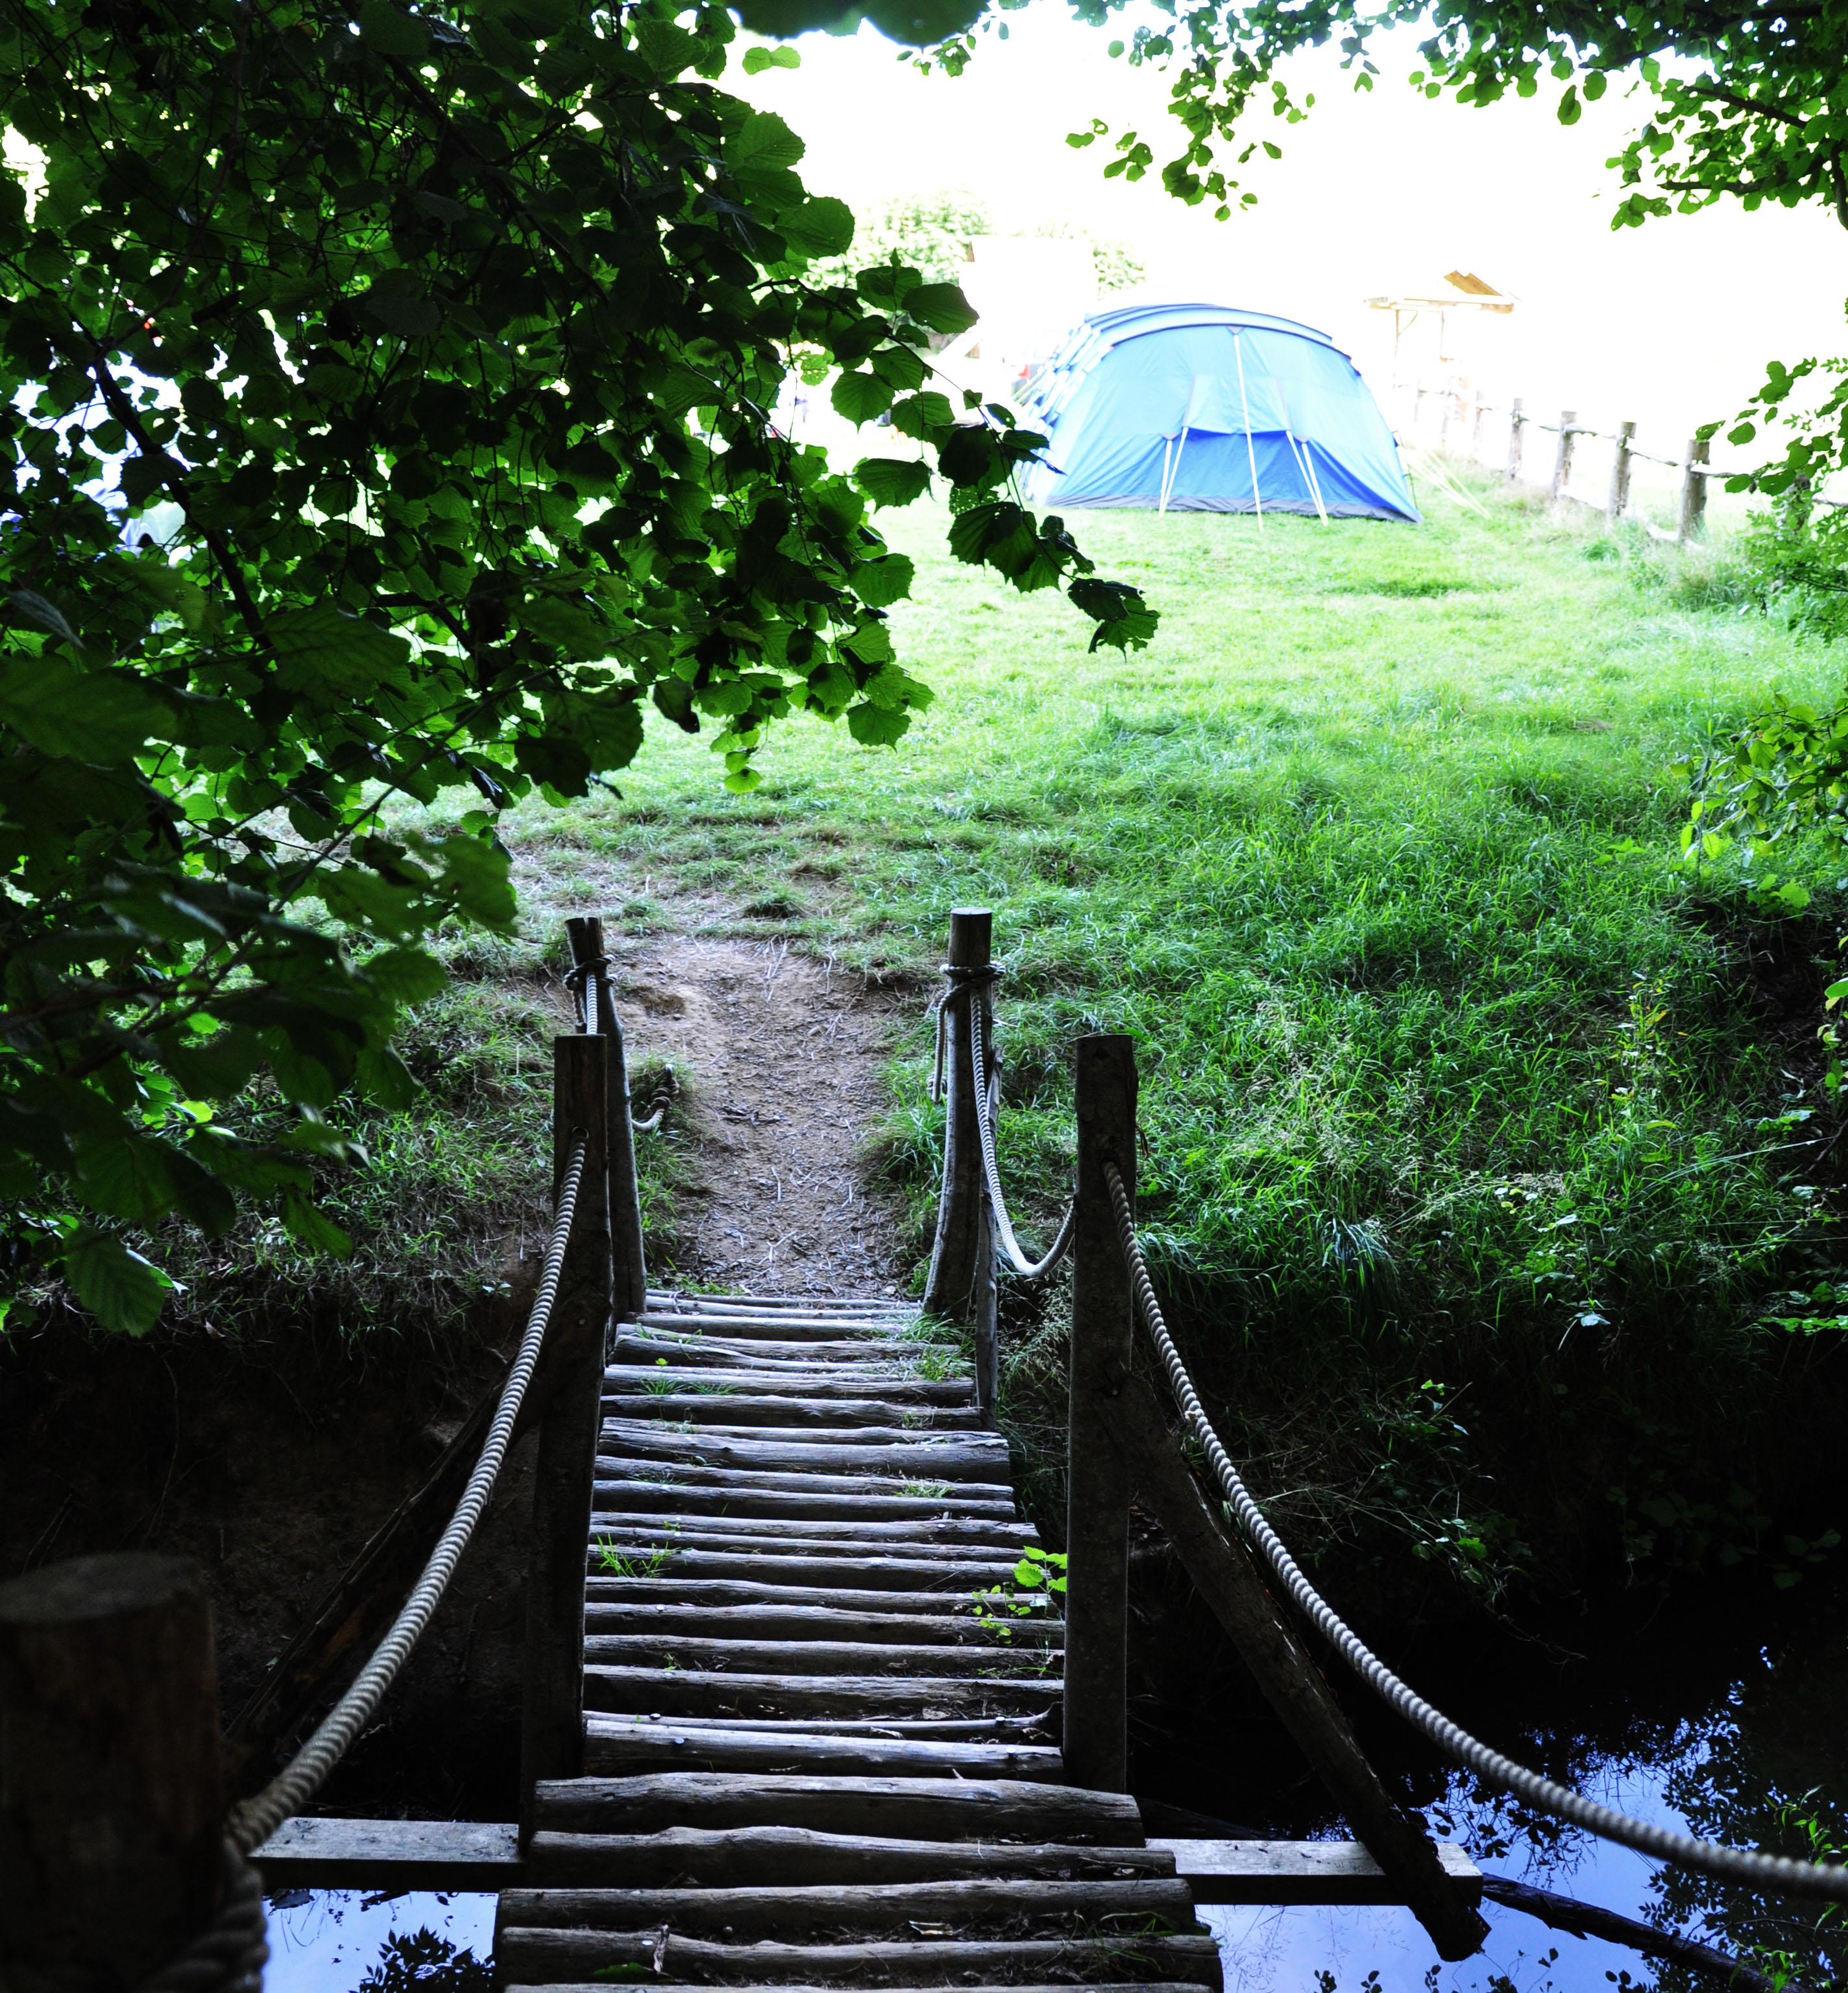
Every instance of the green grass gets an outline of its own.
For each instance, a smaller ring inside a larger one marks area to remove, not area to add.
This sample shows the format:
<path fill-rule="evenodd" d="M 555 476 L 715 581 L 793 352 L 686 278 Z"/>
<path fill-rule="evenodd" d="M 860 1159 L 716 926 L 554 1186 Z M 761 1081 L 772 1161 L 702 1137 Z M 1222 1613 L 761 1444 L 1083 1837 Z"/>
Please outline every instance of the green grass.
<path fill-rule="evenodd" d="M 1675 860 L 1686 785 L 1676 759 L 1776 688 L 1814 696 L 1839 676 L 1828 655 L 1737 610 L 1722 550 L 1678 562 L 1511 502 L 1480 480 L 1478 508 L 1440 502 L 1425 528 L 1123 513 L 1076 522 L 1104 572 L 1138 581 L 1163 614 L 1158 644 L 1141 656 L 1086 655 L 1073 614 L 1051 596 L 1020 600 L 941 555 L 942 515 L 898 516 L 893 537 L 919 560 L 918 600 L 894 613 L 902 654 L 939 698 L 896 752 L 855 750 L 840 730 L 792 723 L 771 741 L 757 793 L 727 797 L 703 741 L 653 741 L 615 801 L 525 814 L 515 839 L 543 900 L 573 873 L 604 868 L 635 927 L 796 937 L 918 995 L 876 1160 L 911 1198 L 911 1247 L 923 1249 L 940 1113 L 929 1104 L 924 1001 L 953 903 L 995 908 L 1007 1077 L 1004 1163 L 1028 1232 L 1054 1216 L 1071 1170 L 1069 1045 L 1084 1030 L 1127 1029 L 1141 1041 L 1145 1220 L 1160 1283 L 1231 1440 L 1285 1516 L 1365 1547 L 1384 1534 L 1490 1589 L 1525 1569 L 1551 1581 L 1620 1557 L 1673 1563 L 1747 1549 L 1800 1475 L 1767 1437 L 1809 1367 L 1833 1374 L 1833 1349 L 1754 1327 L 1767 1294 L 1828 1267 L 1826 1198 L 1800 1198 L 1780 1116 L 1807 1090 L 1815 1018 L 1754 990 L 1750 959 L 1770 951 L 1806 990 L 1833 936 L 1819 925 L 1770 926 L 1725 882 L 1691 878 Z M 1056 1409 L 1059 1304 L 1015 1294 L 1008 1306 L 1013 1411 L 1029 1437 Z"/>

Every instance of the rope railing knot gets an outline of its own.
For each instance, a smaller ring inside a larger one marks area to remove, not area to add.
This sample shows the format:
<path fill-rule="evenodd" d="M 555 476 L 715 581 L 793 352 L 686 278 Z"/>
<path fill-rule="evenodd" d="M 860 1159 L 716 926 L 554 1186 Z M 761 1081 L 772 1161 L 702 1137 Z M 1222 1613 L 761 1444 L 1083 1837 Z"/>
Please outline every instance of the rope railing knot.
<path fill-rule="evenodd" d="M 1006 975 L 1005 969 L 995 964 L 965 965 L 944 962 L 939 967 L 946 984 L 933 999 L 927 1014 L 935 1022 L 934 1068 L 929 1098 L 936 1105 L 944 1099 L 944 1072 L 947 1041 L 947 1016 L 950 1006 L 963 1000 L 970 993 L 991 986 Z"/>
<path fill-rule="evenodd" d="M 261 1993 L 264 1966 L 269 1956 L 261 1875 L 229 1840 L 225 1844 L 224 1899 L 214 1918 L 178 1956 L 144 1982 L 139 1993 Z"/>
<path fill-rule="evenodd" d="M 1039 1261 L 1030 1260 L 1019 1246 L 1007 1207 L 999 1170 L 996 1134 L 996 1115 L 999 1080 L 998 1061 L 991 1067 L 982 1007 L 975 1003 L 969 1010 L 973 1068 L 976 1077 L 976 1118 L 984 1172 L 996 1240 L 1010 1270 L 1021 1280 L 1037 1280 L 1051 1271 L 1065 1257 L 1076 1237 L 1076 1200 L 1069 1202 L 1051 1247 Z"/>
<path fill-rule="evenodd" d="M 1796 1896 L 1848 1902 L 1848 1865 L 1809 1863 L 1728 1847 L 1637 1820 L 1545 1778 L 1484 1744 L 1418 1696 L 1365 1646 L 1309 1583 L 1253 1499 L 1208 1418 L 1163 1317 L 1137 1232 L 1128 1193 L 1117 1166 L 1107 1158 L 1102 1166 L 1138 1314 L 1148 1332 L 1188 1426 L 1201 1445 L 1237 1525 L 1295 1605 L 1364 1684 L 1443 1752 L 1492 1786 L 1508 1791 L 1540 1810 L 1660 1861 L 1672 1861 L 1714 1877 Z"/>

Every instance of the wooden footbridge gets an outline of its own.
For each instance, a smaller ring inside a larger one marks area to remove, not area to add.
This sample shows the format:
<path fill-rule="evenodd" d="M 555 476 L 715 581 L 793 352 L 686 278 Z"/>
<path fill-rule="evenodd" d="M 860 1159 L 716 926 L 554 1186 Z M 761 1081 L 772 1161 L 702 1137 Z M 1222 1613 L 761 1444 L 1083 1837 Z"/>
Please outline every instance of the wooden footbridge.
<path fill-rule="evenodd" d="M 1148 1847 L 1132 1800 L 1067 1785 L 1058 1744 L 1063 1629 L 1040 1591 L 1025 1613 L 980 1609 L 984 1588 L 1006 1591 L 1035 1531 L 1017 1508 L 1004 1439 L 987 1429 L 971 1384 L 945 1377 L 954 1352 L 924 1338 L 916 1311 L 880 1301 L 655 1297 L 614 1340 L 598 1448 L 584 1625 L 583 1774 L 539 1784 L 525 1861 L 531 1884 L 501 1896 L 495 1957 L 506 1984 L 571 1984 L 624 1969 L 723 1985 L 1221 1984 L 1217 1954 L 1169 1851 Z"/>
<path fill-rule="evenodd" d="M 1788 1894 L 1848 1901 L 1848 1870 L 1716 1845 L 1607 1809 L 1495 1753 L 1416 1697 L 1316 1593 L 1251 1498 L 1206 1415 L 1166 1326 L 1135 1226 L 1136 1075 L 1130 1040 L 1098 1034 L 1076 1045 L 1076 1194 L 1045 1256 L 1029 1261 L 1013 1234 L 998 1171 L 988 915 L 953 915 L 939 1044 L 947 1090 L 943 1200 L 922 1309 L 879 1297 L 686 1295 L 649 1290 L 643 1260 L 626 1072 L 597 921 L 570 922 L 583 1029 L 556 1042 L 554 1226 L 536 1301 L 508 1377 L 327 1595 L 225 1735 L 234 1784 L 260 1779 L 361 1653 L 371 1656 L 286 1766 L 224 1820 L 204 1585 L 172 1559 L 80 1559 L 2 1588 L 0 1656 L 31 1651 L 32 1667 L 0 1666 L 0 1741 L 20 1765 L 59 1767 L 12 1783 L 29 1844 L 84 1850 L 0 1914 L 0 1964 L 139 1889 L 154 1965 L 188 1930 L 197 1933 L 144 1993 L 260 1993 L 265 1887 L 495 1889 L 498 1983 L 593 1990 L 615 1981 L 784 1988 L 1222 1988 L 1217 1948 L 1195 1916 L 1199 1902 L 1403 1902 L 1451 1960 L 1479 1947 L 1482 1896 L 1770 1993 L 1770 1982 L 1698 1942 L 1474 1869 L 1458 1848 L 1437 1848 L 1374 1773 L 1305 1640 L 1305 1631 L 1448 1756 L 1546 1812 L 1651 1855 Z M 433 1613 L 514 1443 L 536 1431 L 518 1824 L 351 1821 L 311 1815 L 313 1793 L 367 1723 Z M 1306 1844 L 1151 1838 L 1128 1786 L 1128 1538 L 1131 1498 L 1153 1520 L 1358 1838 Z M 1017 1502 L 997 1408 L 996 1273 L 1040 1278 L 1072 1256 L 1068 1499 L 1063 1551 L 1048 1551 Z M 121 1764 L 144 1759 L 166 1783 L 157 1824 Z M 1018 1583 L 1069 1562 L 1064 1589 Z"/>

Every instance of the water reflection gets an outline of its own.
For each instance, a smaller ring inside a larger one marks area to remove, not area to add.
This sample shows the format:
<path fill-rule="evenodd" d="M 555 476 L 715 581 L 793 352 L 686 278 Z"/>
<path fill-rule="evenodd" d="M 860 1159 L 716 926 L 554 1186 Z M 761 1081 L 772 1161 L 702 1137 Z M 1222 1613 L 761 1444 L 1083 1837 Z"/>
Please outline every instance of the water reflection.
<path fill-rule="evenodd" d="M 491 1993 L 491 1959 L 496 1898 L 493 1894 L 408 1892 L 396 1895 L 354 1891 L 297 1890 L 271 1897 L 266 1904 L 271 1957 L 264 1974 L 264 1993 Z"/>
<path fill-rule="evenodd" d="M 1705 1653 L 1666 1639 L 1523 1684 L 1511 1673 L 1490 1676 L 1507 1696 L 1499 1711 L 1460 1685 L 1452 1704 L 1460 1718 L 1538 1769 L 1631 1814 L 1719 1841 L 1807 1858 L 1848 1844 L 1848 1588 L 1836 1586 L 1775 1612 L 1740 1611 L 1731 1626 L 1778 1619 L 1768 1644 L 1756 1649 L 1708 1624 Z M 1394 1909 L 1216 1909 L 1204 1913 L 1219 1937 L 1230 1993 L 1607 1993 L 1614 1984 L 1680 1993 L 1718 1984 L 1603 1940 L 1576 1938 L 1507 1908 L 1484 1905 L 1493 1933 L 1481 1956 L 1455 1966 L 1434 1964 L 1430 1944 L 1408 1912 Z M 1423 1810 L 1434 1834 L 1462 1842 L 1484 1871 L 1601 1906 L 1703 1943 L 1812 1990 L 1848 1984 L 1848 1923 L 1843 1914 L 1676 1871 L 1540 1816 L 1458 1775 Z M 1298 1816 L 1295 1831 L 1334 1831 Z"/>

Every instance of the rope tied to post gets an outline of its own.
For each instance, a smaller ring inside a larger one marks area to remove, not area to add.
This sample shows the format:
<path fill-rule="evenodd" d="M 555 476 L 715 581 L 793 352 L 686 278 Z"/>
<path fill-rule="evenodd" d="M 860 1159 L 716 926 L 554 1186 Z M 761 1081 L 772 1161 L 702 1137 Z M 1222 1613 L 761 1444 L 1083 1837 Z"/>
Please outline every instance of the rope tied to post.
<path fill-rule="evenodd" d="M 390 1629 L 341 1698 L 290 1763 L 262 1791 L 233 1810 L 227 1837 L 241 1856 L 262 1844 L 313 1796 L 368 1723 L 433 1615 L 495 1489 L 549 1326 L 570 1236 L 587 1152 L 587 1137 L 574 1130 L 536 1301 L 475 1468 L 447 1526 Z"/>
<path fill-rule="evenodd" d="M 927 1013 L 934 1020 L 935 1035 L 933 1075 L 929 1096 L 933 1104 L 940 1103 L 944 1098 L 944 1071 L 947 1045 L 947 1020 L 950 1006 L 965 999 L 970 992 L 989 986 L 1004 976 L 1005 969 L 996 965 L 966 966 L 945 962 L 939 966 L 946 986 L 935 996 Z"/>
<path fill-rule="evenodd" d="M 595 1033 L 601 1028 L 597 1020 L 599 1011 L 598 981 L 601 977 L 607 985 L 611 959 L 607 953 L 601 953 L 575 962 L 563 979 L 577 1000 L 580 1032 Z"/>
<path fill-rule="evenodd" d="M 261 1875 L 232 1841 L 224 1844 L 224 1892 L 221 1907 L 210 1923 L 174 1959 L 144 1982 L 139 1993 L 261 1993 L 263 1968 L 269 1956 Z"/>
<path fill-rule="evenodd" d="M 1104 1164 L 1120 1243 L 1140 1314 L 1154 1344 L 1180 1409 L 1204 1451 L 1241 1529 L 1295 1605 L 1364 1684 L 1449 1758 L 1542 1811 L 1650 1857 L 1689 1867 L 1706 1875 L 1791 1895 L 1848 1902 L 1848 1865 L 1812 1864 L 1727 1847 L 1637 1820 L 1555 1783 L 1489 1748 L 1422 1700 L 1369 1650 L 1309 1583 L 1251 1497 L 1206 1415 L 1165 1321 L 1136 1231 L 1128 1193 L 1114 1163 Z"/>
<path fill-rule="evenodd" d="M 1029 1260 L 1018 1244 L 1006 1205 L 998 1165 L 995 1126 L 996 1093 L 998 1089 L 998 1067 L 991 1073 L 981 1005 L 972 1003 L 969 1008 L 973 1066 L 976 1078 L 976 1115 L 982 1161 L 995 1238 L 1014 1273 L 1022 1280 L 1038 1280 L 1055 1268 L 1070 1249 L 1076 1235 L 1076 1198 L 1069 1201 L 1051 1247 L 1039 1261 Z"/>

